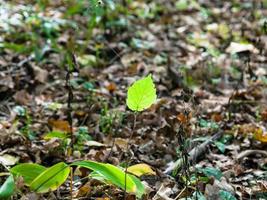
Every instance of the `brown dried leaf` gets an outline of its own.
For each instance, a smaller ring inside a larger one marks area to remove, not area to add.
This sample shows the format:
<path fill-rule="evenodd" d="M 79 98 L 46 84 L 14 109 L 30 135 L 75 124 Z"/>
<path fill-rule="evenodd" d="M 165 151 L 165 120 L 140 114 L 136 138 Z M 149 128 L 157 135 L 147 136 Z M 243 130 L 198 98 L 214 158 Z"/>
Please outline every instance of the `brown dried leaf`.
<path fill-rule="evenodd" d="M 49 74 L 48 71 L 45 70 L 37 66 L 33 66 L 34 73 L 35 77 L 35 80 L 41 82 L 41 83 L 45 83 L 47 80 Z"/>
<path fill-rule="evenodd" d="M 71 129 L 68 121 L 63 120 L 59 120 L 49 119 L 48 122 L 49 126 L 50 126 L 54 129 L 52 130 L 57 130 L 69 133 L 70 131 L 71 133 Z"/>

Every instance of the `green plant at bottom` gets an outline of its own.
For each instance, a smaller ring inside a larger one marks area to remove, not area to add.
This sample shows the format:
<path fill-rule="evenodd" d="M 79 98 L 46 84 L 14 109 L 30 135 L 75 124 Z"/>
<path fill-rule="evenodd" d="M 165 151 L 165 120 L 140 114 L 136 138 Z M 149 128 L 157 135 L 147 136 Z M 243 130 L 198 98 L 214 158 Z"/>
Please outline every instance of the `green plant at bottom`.
<path fill-rule="evenodd" d="M 130 174 L 126 174 L 123 170 L 113 165 L 87 160 L 83 161 L 79 161 L 68 164 L 61 162 L 54 165 L 48 168 L 38 164 L 30 163 L 25 163 L 17 165 L 10 169 L 10 174 L 11 174 L 4 184 L 0 188 L 0 193 L 3 189 L 5 191 L 0 194 L 0 198 L 5 195 L 3 199 L 8 199 L 12 195 L 15 190 L 15 186 L 13 177 L 23 177 L 24 184 L 29 187 L 31 191 L 38 193 L 45 193 L 57 190 L 67 179 L 70 176 L 71 168 L 80 167 L 86 168 L 92 171 L 89 177 L 97 179 L 102 181 L 106 183 L 110 183 L 122 189 L 125 189 L 124 179 L 126 175 L 127 181 L 126 191 L 129 193 L 134 193 L 140 199 L 144 193 L 144 187 L 140 180 L 135 176 Z M 7 185 L 11 185 L 10 187 L 5 186 Z M 14 188 L 12 190 L 11 186 Z"/>
<path fill-rule="evenodd" d="M 144 186 L 138 177 L 146 173 L 154 174 L 150 167 L 143 164 L 136 165 L 128 168 L 128 159 L 125 170 L 122 169 L 110 164 L 103 163 L 87 160 L 83 161 L 79 161 L 68 164 L 61 162 L 54 165 L 48 168 L 44 167 L 44 166 L 32 163 L 26 163 L 17 165 L 10 169 L 10 176 L 2 186 L 0 190 L 4 190 L 3 195 L 4 193 L 6 199 L 12 196 L 15 190 L 15 186 L 13 177 L 23 177 L 24 183 L 33 191 L 37 193 L 44 193 L 57 190 L 68 178 L 72 170 L 71 168 L 80 167 L 86 168 L 92 171 L 89 177 L 99 180 L 105 183 L 110 183 L 122 189 L 128 193 L 134 193 L 139 198 L 141 198 L 145 192 Z M 137 81 L 130 86 L 127 93 L 127 106 L 136 113 L 148 108 L 157 100 L 156 91 L 151 74 L 146 77 Z M 129 142 L 132 137 L 131 134 L 127 146 L 127 151 Z M 10 185 L 13 187 L 8 187 L 5 185 Z M 57 133 L 56 133 L 58 135 L 62 135 Z"/>
<path fill-rule="evenodd" d="M 9 199 L 7 198 L 11 197 L 15 190 L 15 184 L 13 175 L 10 175 L 3 184 L 0 188 L 0 199 Z"/>
<path fill-rule="evenodd" d="M 128 89 L 127 94 L 127 98 L 126 103 L 129 109 L 133 111 L 134 111 L 134 118 L 133 127 L 130 135 L 127 142 L 127 146 L 126 148 L 127 154 L 129 151 L 129 144 L 135 130 L 136 122 L 136 116 L 137 112 L 140 112 L 150 107 L 156 100 L 157 99 L 156 90 L 151 74 L 148 75 L 148 76 L 142 79 L 135 81 Z M 127 158 L 126 162 L 124 180 L 124 191 L 125 191 L 124 195 L 124 199 L 126 199 L 127 186 L 129 184 L 127 179 L 128 171 L 129 158 Z"/>

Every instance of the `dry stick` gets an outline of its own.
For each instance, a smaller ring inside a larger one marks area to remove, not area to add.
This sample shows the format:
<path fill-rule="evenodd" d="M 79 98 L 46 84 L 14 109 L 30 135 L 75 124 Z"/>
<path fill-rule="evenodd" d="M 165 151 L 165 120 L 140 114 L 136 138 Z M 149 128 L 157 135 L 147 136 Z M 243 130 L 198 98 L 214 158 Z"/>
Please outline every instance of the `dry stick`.
<path fill-rule="evenodd" d="M 222 136 L 223 132 L 221 129 L 220 131 L 201 144 L 192 149 L 189 153 L 189 162 L 192 163 L 192 161 L 197 160 L 197 158 L 204 154 L 206 150 L 208 145 L 209 145 L 216 140 Z M 178 160 L 164 171 L 165 174 L 169 174 L 174 170 L 175 170 L 179 171 L 181 168 L 183 163 L 183 159 L 180 159 Z"/>
<path fill-rule="evenodd" d="M 126 153 L 130 152 L 129 151 L 129 145 L 130 141 L 132 138 L 133 134 L 135 130 L 136 124 L 136 112 L 134 112 L 134 118 L 132 131 L 130 137 L 128 139 L 126 149 Z M 125 172 L 125 180 L 124 195 L 124 200 L 126 200 L 126 196 L 127 180 L 127 171 L 130 159 L 131 158 L 127 155 L 126 163 Z"/>
<path fill-rule="evenodd" d="M 174 200 L 178 200 L 185 190 L 187 190 L 187 186 L 183 188 L 180 193 L 176 196 Z"/>

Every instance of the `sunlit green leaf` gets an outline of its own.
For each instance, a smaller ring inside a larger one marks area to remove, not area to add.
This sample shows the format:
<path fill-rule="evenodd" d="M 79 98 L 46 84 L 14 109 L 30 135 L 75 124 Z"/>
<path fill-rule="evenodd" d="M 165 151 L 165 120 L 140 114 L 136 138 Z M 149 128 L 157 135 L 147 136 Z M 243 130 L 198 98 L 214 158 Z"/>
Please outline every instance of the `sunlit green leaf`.
<path fill-rule="evenodd" d="M 148 108 L 155 102 L 157 97 L 156 95 L 156 91 L 155 86 L 152 79 L 151 75 L 148 75 L 148 76 L 135 82 L 134 83 L 133 85 L 129 87 L 127 94 L 127 105 L 131 110 L 136 111 L 143 111 L 143 110 Z"/>
<path fill-rule="evenodd" d="M 77 166 L 87 168 L 92 170 L 103 176 L 106 180 L 119 187 L 122 189 L 124 189 L 125 185 L 125 172 L 124 172 L 116 166 L 109 164 L 100 163 L 92 161 L 78 161 L 80 162 L 75 162 L 70 165 L 73 166 Z M 131 177 L 127 174 L 126 179 L 127 180 L 126 189 L 127 192 L 131 192 L 136 193 L 137 191 L 137 187 Z"/>
<path fill-rule="evenodd" d="M 25 163 L 17 165 L 16 166 L 10 169 L 10 171 L 13 175 L 18 176 L 22 176 L 24 181 L 25 185 L 29 186 L 34 179 L 39 175 L 46 170 L 46 168 L 42 166 L 37 164 L 28 163 Z"/>
<path fill-rule="evenodd" d="M 129 174 L 129 177 L 131 177 L 136 186 L 137 190 L 136 191 L 136 195 L 139 199 L 140 198 L 144 195 L 145 191 L 145 188 L 141 181 L 136 177 L 132 175 Z"/>
<path fill-rule="evenodd" d="M 47 169 L 34 179 L 30 185 L 30 188 L 34 191 L 38 193 L 45 193 L 49 191 L 53 191 L 57 189 L 60 185 L 64 183 L 68 176 L 70 172 L 70 167 L 66 164 L 63 162 L 61 162 Z"/>

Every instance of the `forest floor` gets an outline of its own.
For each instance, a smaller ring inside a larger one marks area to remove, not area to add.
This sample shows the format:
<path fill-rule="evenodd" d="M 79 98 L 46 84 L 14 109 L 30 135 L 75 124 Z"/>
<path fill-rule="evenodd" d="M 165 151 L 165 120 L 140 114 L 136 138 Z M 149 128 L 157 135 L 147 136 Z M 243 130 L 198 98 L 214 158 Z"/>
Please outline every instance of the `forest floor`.
<path fill-rule="evenodd" d="M 130 156 L 130 165 L 144 163 L 150 166 L 156 174 L 140 176 L 146 187 L 145 199 L 164 199 L 168 200 L 181 199 L 267 199 L 267 22 L 267 1 L 193 1 L 188 0 L 120 1 L 96 1 L 97 5 L 87 1 L 40 0 L 36 1 L 17 0 L 7 1 L 0 0 L 0 164 L 0 171 L 5 172 L 15 164 L 31 162 L 41 164 L 47 167 L 62 161 L 67 163 L 79 160 L 90 160 L 108 163 L 118 166 L 125 166 L 126 161 Z M 136 125 L 133 131 L 134 113 L 127 108 L 126 103 L 127 89 L 132 83 L 151 73 L 157 90 L 157 101 L 148 109 L 136 115 Z M 123 190 L 112 187 L 100 187 L 101 183 L 88 180 L 87 184 L 79 181 L 72 189 L 76 199 L 123 199 Z M 63 184 L 57 191 L 41 195 L 33 193 L 26 187 L 20 186 L 13 199 L 69 199 L 69 184 Z M 76 136 L 70 153 L 68 134 L 72 129 Z M 74 70 L 68 70 L 73 60 L 70 51 L 74 54 L 77 63 Z M 132 131 L 134 136 L 130 140 L 128 153 L 127 144 Z M 5 176 L 0 176 L 0 183 L 4 182 Z M 129 195 L 126 199 L 135 199 L 134 195 Z M 177 165 L 176 161 L 186 157 Z M 65 87 L 68 81 L 71 87 Z"/>

